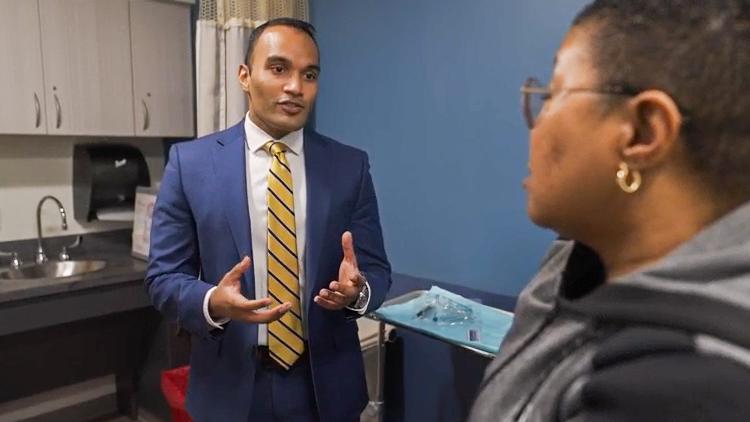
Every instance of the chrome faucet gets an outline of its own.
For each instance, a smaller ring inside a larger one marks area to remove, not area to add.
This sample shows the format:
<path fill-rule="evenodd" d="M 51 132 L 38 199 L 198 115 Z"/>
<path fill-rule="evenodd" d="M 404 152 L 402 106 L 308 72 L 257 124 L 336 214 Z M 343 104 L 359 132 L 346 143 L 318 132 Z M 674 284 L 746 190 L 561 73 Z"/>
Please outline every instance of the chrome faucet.
<path fill-rule="evenodd" d="M 50 199 L 56 202 L 61 217 L 63 230 L 67 230 L 67 225 L 66 212 L 61 202 L 53 196 L 48 195 L 45 196 L 39 201 L 36 212 L 37 236 L 37 248 L 35 262 L 39 264 L 46 262 L 47 258 L 42 245 L 41 209 L 46 200 Z"/>

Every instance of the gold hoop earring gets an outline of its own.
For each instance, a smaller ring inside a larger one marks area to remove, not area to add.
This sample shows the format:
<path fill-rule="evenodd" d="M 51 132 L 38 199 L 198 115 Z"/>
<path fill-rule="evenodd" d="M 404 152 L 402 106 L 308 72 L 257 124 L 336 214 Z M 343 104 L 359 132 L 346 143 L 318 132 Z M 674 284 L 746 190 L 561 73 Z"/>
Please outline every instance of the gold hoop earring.
<path fill-rule="evenodd" d="M 629 194 L 636 192 L 640 188 L 642 180 L 640 172 L 636 170 L 631 170 L 625 162 L 621 162 L 619 165 L 619 169 L 616 174 L 616 179 L 617 183 L 621 190 Z M 632 178 L 629 184 L 628 181 L 629 175 Z"/>

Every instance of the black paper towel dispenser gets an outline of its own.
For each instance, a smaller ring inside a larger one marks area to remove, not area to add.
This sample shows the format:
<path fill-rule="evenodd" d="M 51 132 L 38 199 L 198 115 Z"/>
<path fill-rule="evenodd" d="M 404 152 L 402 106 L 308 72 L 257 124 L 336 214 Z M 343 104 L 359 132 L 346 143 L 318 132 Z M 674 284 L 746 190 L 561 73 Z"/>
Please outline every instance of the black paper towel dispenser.
<path fill-rule="evenodd" d="M 97 143 L 74 145 L 73 172 L 74 215 L 76 220 L 83 222 L 98 219 L 108 211 L 133 211 L 136 186 L 150 186 L 150 177 L 146 162 L 141 152 L 134 146 L 122 144 Z"/>

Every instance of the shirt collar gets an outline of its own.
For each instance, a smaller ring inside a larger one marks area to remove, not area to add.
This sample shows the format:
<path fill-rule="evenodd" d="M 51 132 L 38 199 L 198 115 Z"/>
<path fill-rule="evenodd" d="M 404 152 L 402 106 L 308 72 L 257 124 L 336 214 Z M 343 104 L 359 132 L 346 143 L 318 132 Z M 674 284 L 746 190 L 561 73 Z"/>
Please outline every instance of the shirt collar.
<path fill-rule="evenodd" d="M 274 138 L 261 129 L 249 118 L 249 110 L 245 117 L 244 126 L 246 138 L 246 146 L 251 152 L 255 152 L 263 148 L 266 143 Z M 280 139 L 275 139 L 283 143 L 288 147 L 288 151 L 293 153 L 296 155 L 300 155 L 303 145 L 303 129 L 299 129 L 299 130 L 291 132 Z"/>

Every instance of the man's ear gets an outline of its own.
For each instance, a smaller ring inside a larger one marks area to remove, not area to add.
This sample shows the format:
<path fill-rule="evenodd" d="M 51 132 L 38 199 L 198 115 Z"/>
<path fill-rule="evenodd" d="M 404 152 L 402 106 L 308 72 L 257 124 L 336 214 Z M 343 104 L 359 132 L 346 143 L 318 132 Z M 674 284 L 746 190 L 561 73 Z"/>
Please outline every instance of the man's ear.
<path fill-rule="evenodd" d="M 683 118 L 678 106 L 672 98 L 663 91 L 655 90 L 647 90 L 637 95 L 628 101 L 627 108 L 627 136 L 622 136 L 619 147 L 622 159 L 635 169 L 640 170 L 651 168 L 661 164 L 671 156 L 678 144 Z"/>
<path fill-rule="evenodd" d="M 242 89 L 245 93 L 249 94 L 251 78 L 251 74 L 250 69 L 246 64 L 240 64 L 238 71 L 238 78 L 240 85 Z"/>

